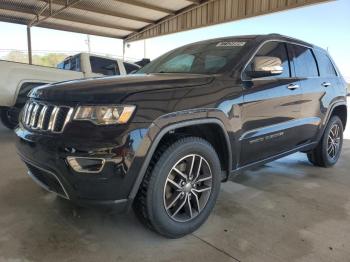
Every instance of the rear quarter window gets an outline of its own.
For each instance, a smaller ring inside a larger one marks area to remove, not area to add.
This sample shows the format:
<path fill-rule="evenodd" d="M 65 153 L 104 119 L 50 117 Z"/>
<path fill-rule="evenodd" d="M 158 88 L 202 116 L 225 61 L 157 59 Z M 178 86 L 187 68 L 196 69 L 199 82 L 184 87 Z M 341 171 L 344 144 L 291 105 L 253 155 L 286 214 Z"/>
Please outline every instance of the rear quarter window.
<path fill-rule="evenodd" d="M 328 77 L 337 76 L 337 73 L 329 57 L 326 53 L 319 51 L 316 50 L 315 53 L 318 63 L 320 74 L 323 77 Z"/>

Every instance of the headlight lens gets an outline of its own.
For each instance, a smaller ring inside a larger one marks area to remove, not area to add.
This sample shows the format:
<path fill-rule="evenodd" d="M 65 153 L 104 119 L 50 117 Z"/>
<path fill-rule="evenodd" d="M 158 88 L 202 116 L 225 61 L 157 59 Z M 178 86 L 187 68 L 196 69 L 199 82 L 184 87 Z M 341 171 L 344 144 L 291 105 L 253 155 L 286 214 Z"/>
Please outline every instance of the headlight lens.
<path fill-rule="evenodd" d="M 127 106 L 79 106 L 74 116 L 74 120 L 90 121 L 97 125 L 121 124 L 127 123 L 131 117 L 136 107 L 128 104 Z"/>

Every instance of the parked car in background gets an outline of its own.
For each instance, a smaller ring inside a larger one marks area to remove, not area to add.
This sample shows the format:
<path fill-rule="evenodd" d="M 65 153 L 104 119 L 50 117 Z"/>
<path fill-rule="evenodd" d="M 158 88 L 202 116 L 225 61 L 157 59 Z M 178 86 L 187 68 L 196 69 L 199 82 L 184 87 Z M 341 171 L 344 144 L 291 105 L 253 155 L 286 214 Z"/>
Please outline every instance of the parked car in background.
<path fill-rule="evenodd" d="M 56 66 L 58 68 L 53 68 L 26 64 L 0 60 L 0 118 L 2 123 L 8 128 L 13 129 L 18 123 L 18 118 L 19 112 L 27 100 L 27 94 L 35 87 L 45 84 L 75 79 L 98 77 L 106 75 L 125 75 L 142 67 L 136 64 L 123 61 L 119 59 L 115 59 L 83 53 L 68 57 Z"/>
<path fill-rule="evenodd" d="M 332 167 L 338 160 L 342 149 L 343 133 L 347 120 L 346 83 L 326 50 L 299 40 L 275 34 L 269 35 L 230 37 L 205 41 L 184 46 L 169 52 L 148 64 L 133 75 L 73 81 L 38 87 L 33 90 L 23 112 L 19 126 L 16 130 L 18 152 L 28 168 L 30 176 L 46 189 L 81 205 L 112 206 L 124 211 L 133 206 L 138 217 L 153 230 L 167 237 L 176 238 L 192 232 L 205 222 L 214 207 L 222 182 L 243 171 L 299 151 L 306 153 L 311 163 L 317 166 Z"/>

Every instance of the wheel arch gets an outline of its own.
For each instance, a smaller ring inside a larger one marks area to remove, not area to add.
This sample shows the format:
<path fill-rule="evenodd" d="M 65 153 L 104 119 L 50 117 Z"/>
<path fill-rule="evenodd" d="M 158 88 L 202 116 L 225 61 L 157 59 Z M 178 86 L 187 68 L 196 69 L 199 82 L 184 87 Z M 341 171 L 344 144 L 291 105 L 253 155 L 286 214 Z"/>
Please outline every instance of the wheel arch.
<path fill-rule="evenodd" d="M 26 102 L 27 98 L 27 96 L 32 89 L 39 86 L 48 84 L 48 82 L 44 82 L 32 81 L 28 80 L 28 81 L 21 82 L 18 89 L 15 99 L 14 104 L 17 105 L 23 104 Z"/>
<path fill-rule="evenodd" d="M 346 104 L 341 104 L 334 106 L 330 114 L 330 118 L 331 117 L 335 115 L 337 116 L 341 119 L 343 126 L 344 130 L 345 129 L 347 122 L 347 108 Z"/>
<path fill-rule="evenodd" d="M 221 120 L 214 118 L 208 118 L 206 119 L 200 119 L 190 120 L 169 125 L 159 130 L 158 134 L 154 137 L 156 138 L 151 141 L 151 145 L 143 161 L 143 163 L 138 173 L 133 186 L 131 190 L 129 195 L 129 199 L 134 199 L 138 191 L 148 167 L 154 154 L 161 143 L 167 136 L 176 133 L 181 134 L 183 130 L 189 130 L 193 131 L 197 130 L 198 126 L 206 127 L 209 125 L 214 126 L 220 130 L 222 137 L 225 141 L 224 142 L 225 148 L 227 154 L 226 159 L 222 162 L 226 164 L 226 166 L 222 167 L 226 173 L 226 178 L 228 177 L 232 168 L 232 153 L 230 139 L 224 125 Z M 219 156 L 220 162 L 222 157 L 221 153 L 226 152 L 221 150 L 221 152 L 217 152 Z M 203 137 L 197 134 L 191 133 L 188 135 Z M 216 151 L 215 144 L 213 146 Z"/>

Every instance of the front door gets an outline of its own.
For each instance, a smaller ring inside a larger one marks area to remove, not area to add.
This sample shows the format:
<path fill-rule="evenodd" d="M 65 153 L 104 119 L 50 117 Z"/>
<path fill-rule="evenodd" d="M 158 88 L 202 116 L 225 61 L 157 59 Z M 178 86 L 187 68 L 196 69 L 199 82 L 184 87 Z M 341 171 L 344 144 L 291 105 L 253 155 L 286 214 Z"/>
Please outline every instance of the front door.
<path fill-rule="evenodd" d="M 256 162 L 289 150 L 295 147 L 298 143 L 298 129 L 300 114 L 300 103 L 301 97 L 300 84 L 294 77 L 294 69 L 291 65 L 290 58 L 287 51 L 286 42 L 271 41 L 264 44 L 254 56 L 262 56 L 277 57 L 282 61 L 283 69 L 283 73 L 272 77 L 265 77 L 250 79 L 246 73 L 251 66 L 250 63 L 242 74 L 243 84 L 245 87 L 242 110 L 242 133 L 240 137 L 241 143 L 241 149 L 240 166 L 244 166 L 251 163 Z"/>

